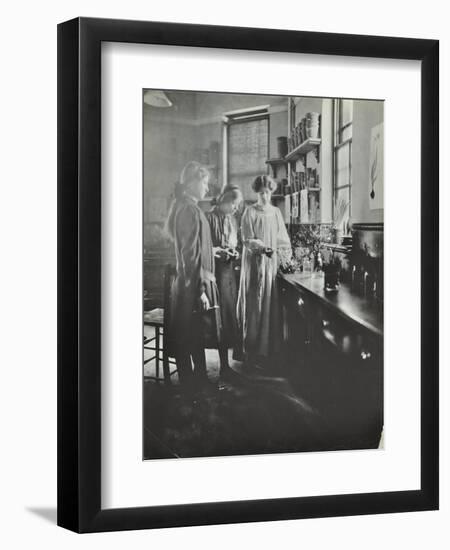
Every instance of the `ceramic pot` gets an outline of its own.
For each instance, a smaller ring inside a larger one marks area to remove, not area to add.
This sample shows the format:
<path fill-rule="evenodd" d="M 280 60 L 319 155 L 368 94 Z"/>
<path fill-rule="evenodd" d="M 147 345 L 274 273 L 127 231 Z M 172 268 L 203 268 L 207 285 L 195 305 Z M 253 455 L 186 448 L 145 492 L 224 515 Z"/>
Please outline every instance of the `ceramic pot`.
<path fill-rule="evenodd" d="M 283 136 L 279 136 L 281 137 L 277 137 L 277 143 L 278 157 L 280 158 L 284 158 L 287 154 L 288 150 L 287 141 L 287 137 Z"/>
<path fill-rule="evenodd" d="M 308 138 L 314 138 L 314 139 L 318 138 L 319 130 L 319 126 L 318 124 L 316 125 L 312 125 L 307 127 L 306 129 L 306 133 Z"/>

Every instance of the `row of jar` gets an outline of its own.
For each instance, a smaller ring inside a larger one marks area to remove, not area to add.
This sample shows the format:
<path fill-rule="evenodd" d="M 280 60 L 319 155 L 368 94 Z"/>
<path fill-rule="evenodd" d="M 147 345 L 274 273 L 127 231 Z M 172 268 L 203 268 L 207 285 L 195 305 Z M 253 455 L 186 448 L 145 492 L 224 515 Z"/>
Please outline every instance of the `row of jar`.
<path fill-rule="evenodd" d="M 321 117 L 320 113 L 314 112 L 308 112 L 291 131 L 291 135 L 288 139 L 288 150 L 291 151 L 308 139 L 312 138 L 316 139 L 320 137 L 320 133 Z"/>

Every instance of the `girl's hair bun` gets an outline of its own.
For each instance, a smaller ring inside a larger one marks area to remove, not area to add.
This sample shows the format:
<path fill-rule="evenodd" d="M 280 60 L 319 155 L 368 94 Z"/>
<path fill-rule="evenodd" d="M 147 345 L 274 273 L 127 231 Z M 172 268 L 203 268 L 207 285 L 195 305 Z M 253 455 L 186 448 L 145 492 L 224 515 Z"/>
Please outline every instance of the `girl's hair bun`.
<path fill-rule="evenodd" d="M 252 188 L 255 193 L 259 193 L 264 189 L 266 189 L 273 193 L 277 187 L 277 182 L 270 176 L 265 174 L 263 175 L 257 176 L 252 184 Z"/>

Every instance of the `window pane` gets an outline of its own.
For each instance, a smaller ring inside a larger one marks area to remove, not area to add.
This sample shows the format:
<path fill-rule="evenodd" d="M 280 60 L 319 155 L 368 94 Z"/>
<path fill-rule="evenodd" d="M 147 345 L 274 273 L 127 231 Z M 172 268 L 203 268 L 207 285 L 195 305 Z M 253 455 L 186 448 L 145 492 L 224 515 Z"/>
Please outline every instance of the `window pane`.
<path fill-rule="evenodd" d="M 336 162 L 336 187 L 350 184 L 350 175 L 349 156 L 350 144 L 348 143 L 337 149 Z"/>
<path fill-rule="evenodd" d="M 268 157 L 268 119 L 237 123 L 229 126 L 229 132 L 228 146 L 229 162 L 229 166 L 228 183 L 239 185 L 243 192 L 245 199 L 254 199 L 255 196 L 251 188 L 251 185 L 256 176 L 267 172 L 266 161 Z"/>
<path fill-rule="evenodd" d="M 340 141 L 341 143 L 351 138 L 352 138 L 352 124 L 341 130 L 340 135 Z"/>
<path fill-rule="evenodd" d="M 353 100 L 336 99 L 338 117 L 335 121 L 338 127 L 334 130 L 337 142 L 335 149 L 335 163 L 334 186 L 333 196 L 334 210 L 335 215 L 339 209 L 336 205 L 340 203 L 348 204 L 347 208 L 343 217 L 339 222 L 339 227 L 345 232 L 347 232 L 351 206 L 351 171 L 352 131 L 353 109 Z M 339 145 L 346 142 L 345 145 Z"/>
<path fill-rule="evenodd" d="M 341 189 L 336 190 L 335 201 L 335 205 L 339 205 L 342 200 L 346 203 L 350 204 L 350 189 L 349 187 Z M 349 208 L 348 206 L 344 216 L 339 226 L 340 229 L 346 230 L 349 217 Z"/>
<path fill-rule="evenodd" d="M 336 190 L 336 201 L 339 202 L 340 200 L 344 200 L 347 202 L 349 201 L 350 197 L 350 188 L 348 187 L 345 188 Z"/>
<path fill-rule="evenodd" d="M 349 123 L 352 122 L 353 118 L 353 100 L 341 100 L 340 103 L 340 127 L 344 126 Z"/>

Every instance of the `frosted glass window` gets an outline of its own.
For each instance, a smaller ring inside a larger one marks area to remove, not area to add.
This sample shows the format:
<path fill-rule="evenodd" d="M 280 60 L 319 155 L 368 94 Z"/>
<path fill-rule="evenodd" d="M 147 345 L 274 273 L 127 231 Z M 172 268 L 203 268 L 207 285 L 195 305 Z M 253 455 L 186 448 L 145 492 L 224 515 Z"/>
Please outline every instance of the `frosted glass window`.
<path fill-rule="evenodd" d="M 267 173 L 267 167 L 266 162 L 268 158 L 268 118 L 261 119 L 231 124 L 228 129 L 228 184 L 237 185 L 241 188 L 245 199 L 250 200 L 255 200 L 255 195 L 251 188 L 251 184 L 258 175 Z"/>

